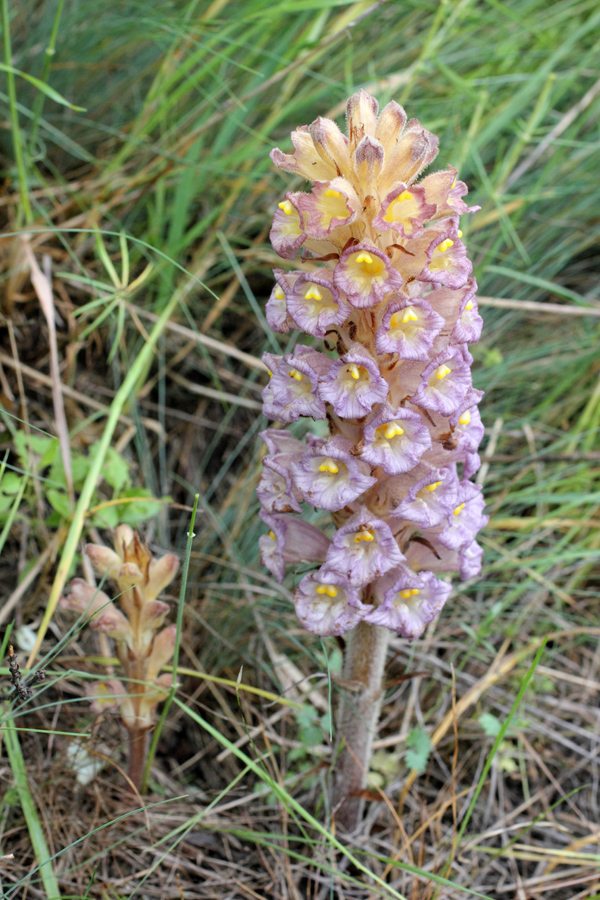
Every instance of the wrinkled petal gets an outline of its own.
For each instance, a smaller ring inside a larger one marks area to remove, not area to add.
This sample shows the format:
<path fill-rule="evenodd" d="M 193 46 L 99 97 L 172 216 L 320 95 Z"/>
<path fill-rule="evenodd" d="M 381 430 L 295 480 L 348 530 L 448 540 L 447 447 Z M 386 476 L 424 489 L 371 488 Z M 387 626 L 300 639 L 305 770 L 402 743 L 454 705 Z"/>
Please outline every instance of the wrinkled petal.
<path fill-rule="evenodd" d="M 340 635 L 354 627 L 366 614 L 372 608 L 361 602 L 359 592 L 348 585 L 343 585 L 340 578 L 335 581 L 325 580 L 321 572 L 307 574 L 301 579 L 294 593 L 294 600 L 296 612 L 301 624 L 312 633 L 320 635 Z"/>
<path fill-rule="evenodd" d="M 382 376 L 376 363 L 366 350 L 357 345 L 340 359 L 332 364 L 328 372 L 319 385 L 318 395 L 323 401 L 331 404 L 336 414 L 345 418 L 360 418 L 370 412 L 374 404 L 384 402 L 388 394 L 389 386 Z"/>
<path fill-rule="evenodd" d="M 401 289 L 403 282 L 402 275 L 391 265 L 389 259 L 384 252 L 367 243 L 364 243 L 348 247 L 341 255 L 333 276 L 334 284 L 345 293 L 353 307 L 362 309 L 377 305 L 389 292 Z"/>
<path fill-rule="evenodd" d="M 389 526 L 386 522 L 373 516 L 368 509 L 362 508 L 347 523 L 337 530 L 332 539 L 321 574 L 328 581 L 337 577 L 342 579 L 354 587 L 362 587 L 403 562 L 404 558 Z"/>
<path fill-rule="evenodd" d="M 261 510 L 259 515 L 263 522 L 270 528 L 270 532 L 258 539 L 262 564 L 268 568 L 279 582 L 283 581 L 286 563 L 297 563 L 324 562 L 330 543 L 329 539 L 317 528 L 294 516 L 282 514 L 268 514 Z"/>
<path fill-rule="evenodd" d="M 384 592 L 384 602 L 366 615 L 364 619 L 372 624 L 389 628 L 408 640 L 412 641 L 421 636 L 426 627 L 441 611 L 452 590 L 451 584 L 436 578 L 432 572 L 424 571 L 417 574 L 404 566 L 393 570 L 381 580 L 383 585 L 378 586 L 378 593 Z"/>
<path fill-rule="evenodd" d="M 299 461 L 291 464 L 294 481 L 306 501 L 315 507 L 332 511 L 339 510 L 357 498 L 376 482 L 376 479 L 360 470 L 359 464 L 349 451 L 350 442 L 342 438 L 338 437 L 332 439 L 321 447 L 307 451 Z"/>
<path fill-rule="evenodd" d="M 413 410 L 403 407 L 396 410 L 386 404 L 369 420 L 364 429 L 364 439 L 357 447 L 362 459 L 375 466 L 381 466 L 385 472 L 391 475 L 399 475 L 409 471 L 415 466 L 422 455 L 431 445 L 431 437 L 419 414 Z"/>
<path fill-rule="evenodd" d="M 397 353 L 400 359 L 421 360 L 428 360 L 434 340 L 445 325 L 444 318 L 433 310 L 427 299 L 405 298 L 391 302 L 388 306 L 381 325 L 376 334 L 376 349 L 378 354 Z"/>

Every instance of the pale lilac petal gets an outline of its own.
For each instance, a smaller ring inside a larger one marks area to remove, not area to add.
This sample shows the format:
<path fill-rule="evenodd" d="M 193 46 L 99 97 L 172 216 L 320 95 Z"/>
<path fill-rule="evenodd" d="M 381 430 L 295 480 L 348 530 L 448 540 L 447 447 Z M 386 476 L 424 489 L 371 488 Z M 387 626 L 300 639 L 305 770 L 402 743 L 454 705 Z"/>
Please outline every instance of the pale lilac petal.
<path fill-rule="evenodd" d="M 472 385 L 470 366 L 460 348 L 450 347 L 434 359 L 423 371 L 421 384 L 411 399 L 412 403 L 423 408 L 437 412 L 445 416 L 450 416 L 458 409 Z"/>
<path fill-rule="evenodd" d="M 375 361 L 361 345 L 356 345 L 339 360 L 333 363 L 319 386 L 318 395 L 323 401 L 332 405 L 336 414 L 344 418 L 361 418 L 371 411 L 374 404 L 384 402 L 387 397 L 389 388 Z"/>
<path fill-rule="evenodd" d="M 388 524 L 372 515 L 368 509 L 362 508 L 335 533 L 327 553 L 325 563 L 321 571 L 326 580 L 337 575 L 354 587 L 362 587 L 403 562 L 404 558 Z"/>
<path fill-rule="evenodd" d="M 422 186 L 414 184 L 410 187 L 401 181 L 394 186 L 384 199 L 380 210 L 373 220 L 373 227 L 382 232 L 392 230 L 404 239 L 418 237 L 423 231 L 423 224 L 435 214 L 436 209 L 435 205 L 428 203 Z"/>
<path fill-rule="evenodd" d="M 300 461 L 291 464 L 294 481 L 306 501 L 315 507 L 332 511 L 339 510 L 356 499 L 377 481 L 361 470 L 357 461 L 349 452 L 350 442 L 343 438 L 338 437 L 332 439 L 321 447 L 307 451 Z"/>
<path fill-rule="evenodd" d="M 334 271 L 334 283 L 339 289 L 344 291 L 351 305 L 357 308 L 366 308 L 376 305 L 389 293 L 402 287 L 403 280 L 398 270 L 391 266 L 389 259 L 384 252 L 368 243 L 364 242 L 348 247 L 340 256 L 339 261 Z"/>
<path fill-rule="evenodd" d="M 300 581 L 294 593 L 294 601 L 297 614 L 301 624 L 312 633 L 320 635 L 340 635 L 354 627 L 364 618 L 371 608 L 361 602 L 359 591 L 338 579 L 334 581 L 326 579 L 320 572 L 305 575 Z"/>
<path fill-rule="evenodd" d="M 456 505 L 458 482 L 456 474 L 451 468 L 432 470 L 410 487 L 406 498 L 390 513 L 393 517 L 406 520 L 414 523 L 422 528 L 430 528 L 435 527 L 446 521 Z"/>
<path fill-rule="evenodd" d="M 451 550 L 458 550 L 471 544 L 477 532 L 487 524 L 489 517 L 482 514 L 486 503 L 481 493 L 481 486 L 468 481 L 463 481 L 458 486 L 453 510 L 447 518 L 447 527 L 437 536 L 440 543 Z"/>
<path fill-rule="evenodd" d="M 421 636 L 426 627 L 441 611 L 452 590 L 451 584 L 436 578 L 431 571 L 424 571 L 417 574 L 404 566 L 389 573 L 382 579 L 387 585 L 384 595 L 384 602 L 365 616 L 365 620 L 372 624 L 389 628 L 408 640 L 412 641 Z"/>
<path fill-rule="evenodd" d="M 273 374 L 269 383 L 263 390 L 263 411 L 265 416 L 286 423 L 296 421 L 302 416 L 316 419 L 325 418 L 325 404 L 317 395 L 320 376 L 328 370 L 331 364 L 330 358 L 310 348 L 300 345 L 295 348 L 293 353 L 281 357 L 268 353 L 263 354 L 263 360 Z"/>
<path fill-rule="evenodd" d="M 280 203 L 274 215 L 273 222 L 270 233 L 270 241 L 277 254 L 286 259 L 293 259 L 304 242 L 307 236 L 304 230 L 297 204 L 297 194 L 290 192 L 286 194 L 285 200 Z"/>
<path fill-rule="evenodd" d="M 350 308 L 334 285 L 329 270 L 323 269 L 318 272 L 308 273 L 299 273 L 293 289 L 288 296 L 287 309 L 296 326 L 303 331 L 314 336 L 323 338 L 332 326 L 343 324 L 351 312 Z"/>
<path fill-rule="evenodd" d="M 347 226 L 352 224 L 361 208 L 359 199 L 352 185 L 345 178 L 335 178 L 330 182 L 316 182 L 310 194 L 298 194 L 297 199 L 297 205 L 301 218 L 304 230 L 309 236 L 320 240 L 329 236 L 333 230 L 341 226 Z"/>
<path fill-rule="evenodd" d="M 420 415 L 412 409 L 401 407 L 395 410 L 386 403 L 369 421 L 364 427 L 364 438 L 358 447 L 362 459 L 375 466 L 380 466 L 389 475 L 399 475 L 409 471 L 415 466 L 422 455 L 431 445 L 430 434 Z"/>
<path fill-rule="evenodd" d="M 433 310 L 428 300 L 421 298 L 403 298 L 392 302 L 388 305 L 380 327 L 376 334 L 375 346 L 378 354 L 397 353 L 400 359 L 419 360 L 428 360 L 434 340 L 445 325 L 444 318 Z"/>
<path fill-rule="evenodd" d="M 283 582 L 286 563 L 313 562 L 324 562 L 330 543 L 329 539 L 317 528 L 292 515 L 278 514 L 270 514 L 260 511 L 259 515 L 262 520 L 271 530 L 259 539 L 262 563 L 274 574 L 278 581 Z"/>
<path fill-rule="evenodd" d="M 418 276 L 420 280 L 441 284 L 453 289 L 458 289 L 465 285 L 472 271 L 472 264 L 466 255 L 466 246 L 459 240 L 458 219 L 450 219 L 447 227 L 443 229 L 435 229 L 435 236 L 427 248 L 427 254 L 428 262 Z"/>

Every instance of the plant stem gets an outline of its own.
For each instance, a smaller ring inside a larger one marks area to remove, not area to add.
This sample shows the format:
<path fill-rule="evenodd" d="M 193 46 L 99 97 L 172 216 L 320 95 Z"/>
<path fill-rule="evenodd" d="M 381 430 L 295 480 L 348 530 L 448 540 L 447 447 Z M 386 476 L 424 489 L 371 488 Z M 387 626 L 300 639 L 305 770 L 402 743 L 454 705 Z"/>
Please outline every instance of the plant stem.
<path fill-rule="evenodd" d="M 140 793 L 145 765 L 147 744 L 148 729 L 132 728 L 128 729 L 129 741 L 129 761 L 128 774 L 135 789 Z"/>
<path fill-rule="evenodd" d="M 343 677 L 347 685 L 343 695 L 338 715 L 338 734 L 343 746 L 336 766 L 332 800 L 337 826 L 348 832 L 354 831 L 360 823 L 364 802 L 360 795 L 365 786 L 368 773 L 374 734 L 377 725 L 382 697 L 382 681 L 390 633 L 388 629 L 361 622 L 346 637 L 346 645 Z"/>

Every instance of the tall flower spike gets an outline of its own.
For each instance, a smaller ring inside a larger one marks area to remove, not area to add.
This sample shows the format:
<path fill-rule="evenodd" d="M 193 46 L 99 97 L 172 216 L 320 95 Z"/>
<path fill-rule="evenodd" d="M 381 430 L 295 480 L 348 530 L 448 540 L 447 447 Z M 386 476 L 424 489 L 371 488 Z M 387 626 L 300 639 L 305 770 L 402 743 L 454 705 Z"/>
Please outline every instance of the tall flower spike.
<path fill-rule="evenodd" d="M 277 254 L 289 261 L 302 249 L 303 269 L 275 270 L 275 285 L 267 306 L 267 319 L 278 333 L 298 327 L 312 338 L 310 347 L 297 344 L 292 354 L 264 356 L 272 377 L 264 392 L 264 414 L 286 425 L 302 417 L 327 420 L 329 440 L 308 435 L 304 442 L 286 438 L 283 430 L 262 433 L 268 450 L 259 493 L 263 520 L 272 530 L 260 540 L 263 563 L 282 581 L 287 563 L 293 565 L 296 609 L 302 625 L 317 635 L 347 633 L 345 679 L 365 685 L 363 694 L 353 692 L 351 704 L 342 703 L 340 728 L 352 753 L 342 752 L 337 798 L 344 801 L 337 821 L 349 828 L 356 824 L 361 802 L 350 794 L 363 788 L 363 773 L 368 767 L 369 736 L 378 716 L 380 675 L 389 631 L 415 641 L 443 607 L 451 591 L 449 572 L 469 579 L 481 571 L 481 551 L 474 538 L 485 522 L 481 492 L 468 480 L 480 464 L 477 449 L 483 430 L 477 409 L 481 394 L 472 387 L 470 344 L 478 339 L 482 324 L 475 298 L 476 286 L 459 222 L 460 215 L 477 210 L 462 199 L 468 190 L 453 167 L 420 177 L 437 154 L 438 140 L 392 100 L 380 113 L 376 100 L 362 89 L 347 101 L 347 138 L 331 120 L 320 118 L 292 133 L 292 154 L 275 149 L 270 156 L 277 167 L 313 182 L 310 192 L 287 193 L 276 209 L 271 236 Z M 331 512 L 333 524 L 320 530 L 301 521 L 302 505 Z"/>

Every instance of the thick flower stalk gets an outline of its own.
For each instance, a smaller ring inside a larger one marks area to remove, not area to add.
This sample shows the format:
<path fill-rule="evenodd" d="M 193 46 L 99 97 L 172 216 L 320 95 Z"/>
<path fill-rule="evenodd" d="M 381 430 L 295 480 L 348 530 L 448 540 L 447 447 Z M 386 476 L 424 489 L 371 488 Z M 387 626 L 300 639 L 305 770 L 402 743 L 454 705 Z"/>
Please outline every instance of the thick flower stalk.
<path fill-rule="evenodd" d="M 338 821 L 348 829 L 358 821 L 372 737 L 378 715 L 384 659 L 390 631 L 414 641 L 441 610 L 452 590 L 447 574 L 457 571 L 464 580 L 479 573 L 482 552 L 474 537 L 486 521 L 480 488 L 469 480 L 480 465 L 477 449 L 484 432 L 477 407 L 483 393 L 472 388 L 470 344 L 479 338 L 482 322 L 477 309 L 475 282 L 459 225 L 460 215 L 476 210 L 461 199 L 468 192 L 453 166 L 418 179 L 438 153 L 438 139 L 393 101 L 378 114 L 377 100 L 361 89 L 347 103 L 347 138 L 332 120 L 321 118 L 292 132 L 293 154 L 272 150 L 275 166 L 313 183 L 311 192 L 287 192 L 274 217 L 270 240 L 279 256 L 290 261 L 302 250 L 302 269 L 275 269 L 275 284 L 266 307 L 267 320 L 275 332 L 303 331 L 312 338 L 309 346 L 300 344 L 281 357 L 267 352 L 263 358 L 272 375 L 263 393 L 265 415 L 286 426 L 304 417 L 327 421 L 328 437 L 309 435 L 301 442 L 279 427 L 262 433 L 268 450 L 258 492 L 268 533 L 260 539 L 262 561 L 280 582 L 289 563 L 296 574 L 295 605 L 301 624 L 317 635 L 346 635 L 345 677 L 348 689 L 338 721 L 345 745 L 338 768 Z M 302 520 L 303 504 L 331 512 L 333 527 L 322 530 Z M 299 565 L 311 564 L 302 576 Z"/>
<path fill-rule="evenodd" d="M 113 678 L 96 684 L 90 690 L 95 711 L 117 706 L 129 736 L 129 778 L 137 790 L 141 786 L 146 755 L 148 733 L 153 727 L 156 707 L 168 694 L 172 684 L 172 674 L 159 674 L 172 657 L 175 645 L 176 627 L 172 625 L 162 628 L 169 606 L 156 598 L 175 577 L 180 563 L 174 553 L 155 559 L 135 531 L 127 525 L 119 525 L 115 531 L 114 550 L 100 544 L 87 544 L 85 550 L 98 573 L 112 580 L 117 588 L 120 610 L 107 594 L 78 578 L 72 581 L 69 594 L 61 599 L 61 606 L 84 614 L 92 628 L 105 633 L 115 641 L 116 651 L 126 676 L 125 683 Z"/>

